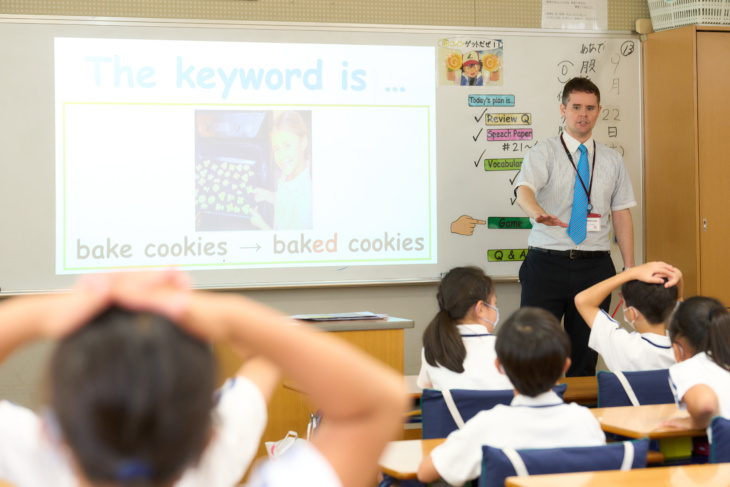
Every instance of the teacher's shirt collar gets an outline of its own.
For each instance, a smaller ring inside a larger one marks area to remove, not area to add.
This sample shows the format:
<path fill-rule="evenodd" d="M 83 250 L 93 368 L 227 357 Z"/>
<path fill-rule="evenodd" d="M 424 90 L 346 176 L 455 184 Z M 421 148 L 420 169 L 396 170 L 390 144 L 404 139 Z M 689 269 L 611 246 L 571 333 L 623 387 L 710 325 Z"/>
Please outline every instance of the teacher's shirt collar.
<path fill-rule="evenodd" d="M 563 138 L 568 150 L 571 154 L 575 154 L 581 144 L 578 140 L 574 138 L 566 132 L 562 133 Z M 592 156 L 594 147 L 594 143 L 592 135 L 587 141 L 583 143 L 586 147 L 588 151 L 588 154 Z"/>

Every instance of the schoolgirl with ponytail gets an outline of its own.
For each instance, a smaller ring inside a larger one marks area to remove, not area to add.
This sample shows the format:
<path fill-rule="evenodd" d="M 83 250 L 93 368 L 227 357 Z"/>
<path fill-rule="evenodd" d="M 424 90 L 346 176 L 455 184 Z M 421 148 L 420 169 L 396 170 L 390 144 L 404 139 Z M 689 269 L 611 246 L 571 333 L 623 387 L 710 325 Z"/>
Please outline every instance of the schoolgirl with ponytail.
<path fill-rule="evenodd" d="M 677 364 L 670 368 L 670 382 L 678 403 L 687 409 L 691 417 L 668 421 L 665 425 L 682 427 L 703 428 L 708 427 L 713 417 L 719 415 L 730 419 L 730 314 L 725 306 L 717 300 L 712 298 L 697 296 L 687 300 L 678 307 L 670 322 L 669 332 Z"/>
<path fill-rule="evenodd" d="M 479 267 L 458 267 L 449 271 L 442 280 L 437 295 L 439 310 L 426 329 L 423 336 L 422 364 L 417 383 L 420 387 L 438 389 L 513 389 L 509 379 L 496 368 L 495 361 L 496 357 L 495 344 L 496 336 L 492 334 L 499 320 L 499 311 L 496 305 L 496 292 L 492 281 Z"/>

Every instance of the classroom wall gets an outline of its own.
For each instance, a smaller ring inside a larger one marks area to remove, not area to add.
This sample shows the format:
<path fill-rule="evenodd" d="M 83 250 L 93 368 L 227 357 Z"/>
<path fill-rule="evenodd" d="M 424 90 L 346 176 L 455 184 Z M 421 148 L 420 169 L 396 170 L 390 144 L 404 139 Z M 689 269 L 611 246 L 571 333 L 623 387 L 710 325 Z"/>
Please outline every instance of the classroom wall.
<path fill-rule="evenodd" d="M 418 25 L 468 26 L 518 28 L 541 28 L 541 0 L 255 0 L 8 0 L 0 0 L 0 14 L 65 15 L 223 20 L 319 22 Z M 608 0 L 608 30 L 632 31 L 638 18 L 650 18 L 647 0 Z"/>
<path fill-rule="evenodd" d="M 30 15 L 121 17 L 290 22 L 315 22 L 520 28 L 541 28 L 541 0 L 214 0 L 0 0 L 0 14 Z M 249 291 L 248 295 L 290 314 L 356 311 L 371 311 L 414 320 L 416 327 L 405 332 L 405 374 L 417 374 L 420 364 L 420 343 L 422 332 L 436 311 L 435 296 L 437 287 L 434 283 L 413 285 L 328 288 L 311 288 Z M 42 399 L 41 380 L 46 359 L 52 346 L 47 343 L 39 343 L 16 352 L 0 369 L 0 397 L 33 407 Z M 637 19 L 650 17 L 646 0 L 608 0 L 608 30 L 633 31 Z M 497 284 L 498 304 L 502 320 L 519 307 L 520 284 L 512 282 L 502 282 Z"/>

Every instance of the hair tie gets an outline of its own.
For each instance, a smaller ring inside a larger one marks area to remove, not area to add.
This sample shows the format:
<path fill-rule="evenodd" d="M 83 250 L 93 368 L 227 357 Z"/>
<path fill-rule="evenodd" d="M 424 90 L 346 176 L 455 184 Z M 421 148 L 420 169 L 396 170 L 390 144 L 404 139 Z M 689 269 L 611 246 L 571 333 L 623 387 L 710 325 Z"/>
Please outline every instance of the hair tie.
<path fill-rule="evenodd" d="M 147 480 L 151 479 L 153 470 L 149 464 L 145 462 L 137 460 L 123 460 L 116 470 L 116 479 L 121 482 L 127 482 L 137 480 Z"/>

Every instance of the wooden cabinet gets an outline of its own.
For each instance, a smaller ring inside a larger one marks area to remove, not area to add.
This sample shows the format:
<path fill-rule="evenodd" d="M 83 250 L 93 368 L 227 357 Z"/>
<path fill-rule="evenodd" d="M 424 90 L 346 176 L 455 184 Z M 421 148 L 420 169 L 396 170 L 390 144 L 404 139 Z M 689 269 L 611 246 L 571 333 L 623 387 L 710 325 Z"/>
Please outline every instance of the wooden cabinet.
<path fill-rule="evenodd" d="M 690 26 L 649 34 L 644 45 L 645 188 L 646 260 L 662 260 L 677 266 L 683 271 L 685 279 L 685 297 L 700 294 L 719 298 L 726 306 L 730 306 L 730 262 L 730 152 L 727 146 L 730 134 L 730 27 Z"/>

